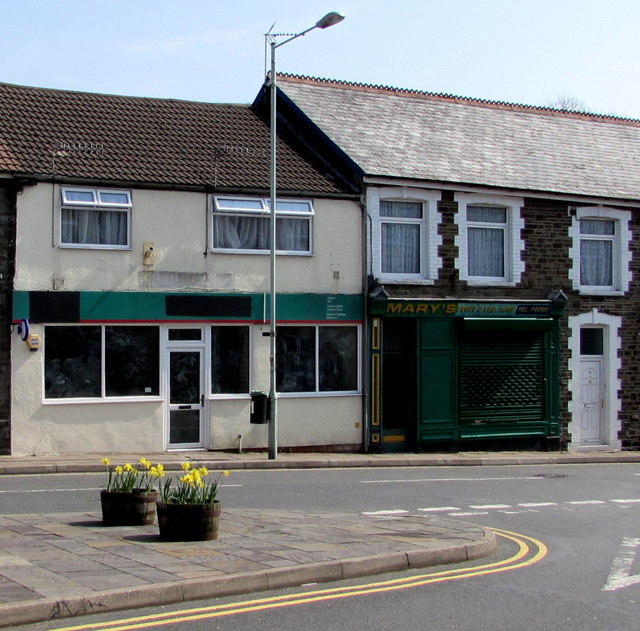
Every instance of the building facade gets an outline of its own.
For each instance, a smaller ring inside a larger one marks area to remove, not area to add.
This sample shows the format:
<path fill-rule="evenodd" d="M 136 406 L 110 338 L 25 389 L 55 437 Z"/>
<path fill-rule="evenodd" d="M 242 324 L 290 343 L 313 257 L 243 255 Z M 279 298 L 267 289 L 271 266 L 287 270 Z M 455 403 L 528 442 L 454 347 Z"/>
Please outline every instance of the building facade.
<path fill-rule="evenodd" d="M 370 404 L 368 408 L 367 449 L 386 451 L 524 447 L 579 450 L 638 449 L 639 444 L 638 323 L 638 258 L 636 239 L 640 201 L 640 121 L 287 75 L 279 77 L 281 105 L 292 127 L 328 161 L 339 165 L 363 186 L 367 219 L 366 256 Z"/>
<path fill-rule="evenodd" d="M 0 169 L 6 192 L 0 201 L 10 243 L 12 216 L 17 220 L 10 286 L 0 297 L 11 303 L 11 330 L 3 348 L 11 353 L 6 405 L 10 426 L 4 439 L 4 452 L 23 454 L 150 452 L 175 449 L 264 449 L 267 445 L 267 425 L 251 422 L 251 393 L 269 388 L 269 130 L 264 118 L 249 106 L 221 105 L 44 90 L 2 84 L 0 110 L 7 127 L 0 143 Z M 361 449 L 363 432 L 362 362 L 363 340 L 362 214 L 355 190 L 285 137 L 278 139 L 279 167 L 277 213 L 277 387 L 279 394 L 279 446 L 283 449 Z"/>

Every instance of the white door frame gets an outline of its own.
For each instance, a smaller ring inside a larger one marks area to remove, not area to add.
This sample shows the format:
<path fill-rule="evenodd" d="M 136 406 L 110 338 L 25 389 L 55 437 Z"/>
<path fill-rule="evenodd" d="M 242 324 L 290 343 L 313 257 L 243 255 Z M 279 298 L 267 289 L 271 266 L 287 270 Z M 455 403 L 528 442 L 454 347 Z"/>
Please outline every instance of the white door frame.
<path fill-rule="evenodd" d="M 568 341 L 570 354 L 569 363 L 570 377 L 568 387 L 571 397 L 569 404 L 570 419 L 569 428 L 571 439 L 569 451 L 608 450 L 621 450 L 621 441 L 618 436 L 621 426 L 620 414 L 621 406 L 617 394 L 621 387 L 619 373 L 621 366 L 619 351 L 621 344 L 619 333 L 622 322 L 621 317 L 602 313 L 594 309 L 590 312 L 568 317 L 570 336 Z M 580 356 L 580 330 L 584 327 L 601 328 L 603 332 L 603 342 L 602 373 L 601 443 L 597 445 L 587 442 L 587 436 L 583 436 L 581 429 L 582 406 L 581 385 L 581 361 L 591 356 Z"/>
<path fill-rule="evenodd" d="M 207 385 L 209 354 L 207 348 L 207 327 L 197 324 L 183 325 L 177 324 L 163 327 L 162 336 L 162 360 L 165 403 L 164 426 L 164 450 L 179 450 L 206 449 L 208 439 L 209 399 Z M 170 403 L 170 357 L 172 352 L 188 352 L 197 351 L 200 356 L 200 398 L 198 402 L 190 405 L 191 409 L 200 411 L 200 420 L 199 424 L 200 436 L 199 442 L 171 444 L 170 439 L 170 423 L 171 411 L 179 408 Z M 169 339 L 169 330 L 191 329 L 200 331 L 200 339 L 196 340 L 177 339 L 173 340 Z"/>

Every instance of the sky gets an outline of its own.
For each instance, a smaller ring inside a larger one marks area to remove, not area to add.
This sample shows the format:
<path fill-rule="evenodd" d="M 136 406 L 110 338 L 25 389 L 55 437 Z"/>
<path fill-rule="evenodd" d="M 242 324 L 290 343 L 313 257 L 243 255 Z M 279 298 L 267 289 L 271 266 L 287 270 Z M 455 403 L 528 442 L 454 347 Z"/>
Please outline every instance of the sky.
<path fill-rule="evenodd" d="M 113 94 L 227 103 L 252 103 L 265 77 L 266 58 L 264 36 L 274 23 L 273 32 L 300 33 L 331 10 L 343 11 L 346 20 L 326 30 L 317 29 L 277 49 L 277 71 L 321 78 L 541 106 L 551 105 L 569 96 L 590 112 L 640 119 L 640 2 L 636 0 L 336 0 L 273 0 L 0 0 L 3 27 L 0 39 L 0 82 Z"/>

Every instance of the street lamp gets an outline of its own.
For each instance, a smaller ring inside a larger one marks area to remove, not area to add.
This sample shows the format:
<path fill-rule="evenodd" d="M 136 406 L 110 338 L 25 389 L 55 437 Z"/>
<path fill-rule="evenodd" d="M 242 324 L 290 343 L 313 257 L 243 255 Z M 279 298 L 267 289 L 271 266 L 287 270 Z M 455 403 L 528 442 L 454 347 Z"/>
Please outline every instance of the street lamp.
<path fill-rule="evenodd" d="M 270 327 L 269 335 L 270 343 L 269 429 L 268 434 L 269 459 L 276 459 L 278 451 L 277 441 L 278 437 L 277 416 L 276 359 L 276 254 L 277 245 L 276 240 L 277 233 L 276 210 L 276 49 L 302 36 L 315 29 L 325 29 L 342 21 L 345 17 L 342 13 L 333 11 L 327 14 L 319 20 L 312 26 L 297 34 L 277 33 L 268 33 L 264 36 L 270 47 L 270 58 L 271 64 L 269 80 L 270 96 L 270 232 Z M 285 41 L 277 42 L 278 37 L 286 37 Z"/>

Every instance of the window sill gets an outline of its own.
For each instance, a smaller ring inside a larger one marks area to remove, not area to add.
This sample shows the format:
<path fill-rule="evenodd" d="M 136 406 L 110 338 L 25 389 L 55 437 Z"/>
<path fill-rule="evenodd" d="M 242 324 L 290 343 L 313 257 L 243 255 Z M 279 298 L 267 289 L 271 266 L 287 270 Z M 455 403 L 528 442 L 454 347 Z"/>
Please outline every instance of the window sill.
<path fill-rule="evenodd" d="M 494 281 L 485 279 L 461 279 L 460 280 L 467 283 L 468 286 L 481 287 L 479 286 L 490 287 L 516 287 L 517 283 L 513 281 L 499 280 Z"/>
<path fill-rule="evenodd" d="M 609 289 L 583 288 L 578 288 L 578 292 L 580 295 L 603 296 L 625 296 L 627 292 L 625 291 Z"/>
<path fill-rule="evenodd" d="M 118 245 L 96 244 L 73 244 L 59 243 L 57 248 L 64 249 L 73 249 L 94 250 L 98 250 L 131 251 L 132 247 L 129 245 Z"/>
<path fill-rule="evenodd" d="M 378 284 L 393 285 L 426 285 L 424 286 L 434 285 L 435 280 L 422 277 L 397 277 L 379 276 L 375 279 Z"/>
<path fill-rule="evenodd" d="M 164 398 L 159 396 L 155 396 L 143 397 L 139 396 L 131 397 L 75 398 L 68 398 L 42 399 L 42 405 L 85 405 L 89 404 L 138 403 L 152 403 L 156 404 L 164 402 Z"/>
<path fill-rule="evenodd" d="M 338 397 L 350 397 L 361 396 L 362 392 L 352 391 L 346 392 L 277 392 L 278 399 L 295 398 L 315 398 Z"/>

